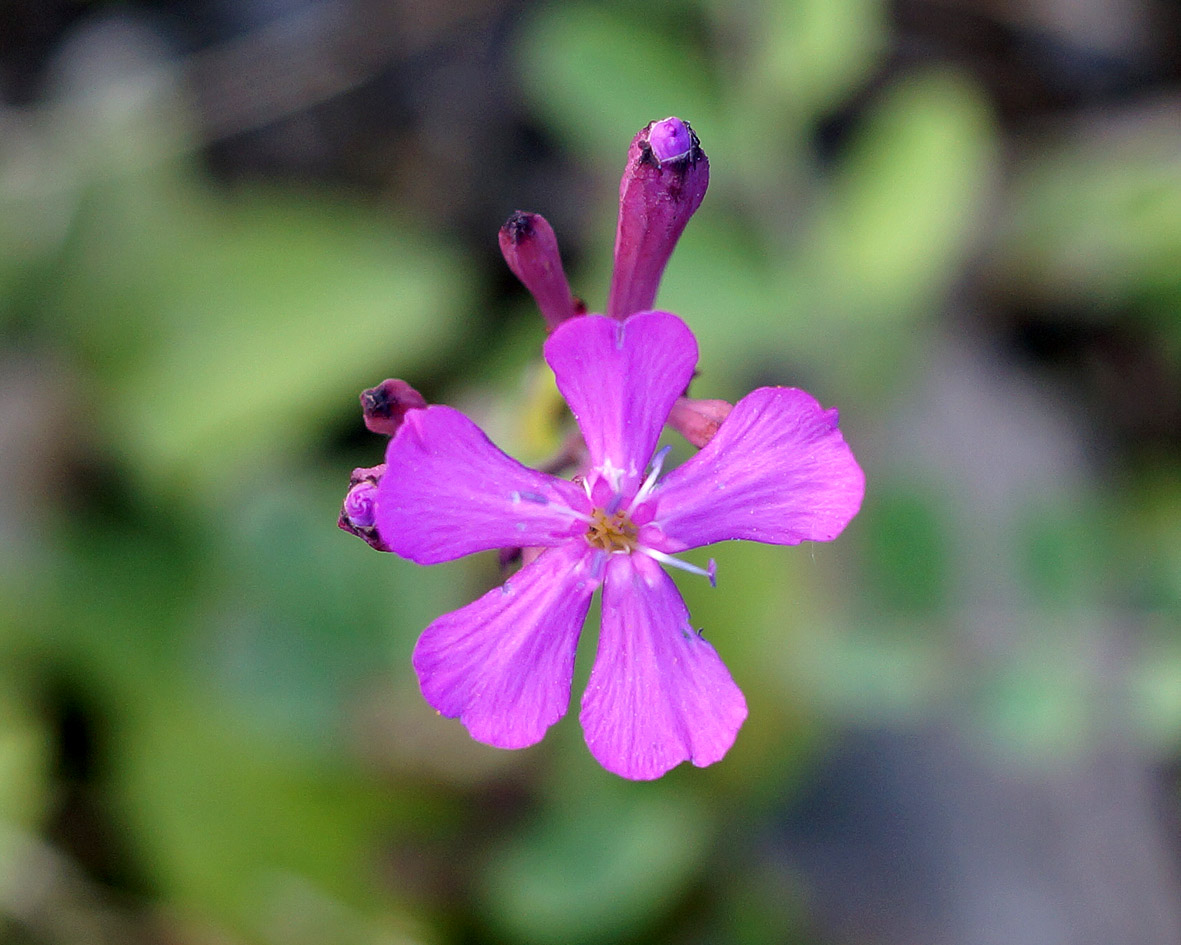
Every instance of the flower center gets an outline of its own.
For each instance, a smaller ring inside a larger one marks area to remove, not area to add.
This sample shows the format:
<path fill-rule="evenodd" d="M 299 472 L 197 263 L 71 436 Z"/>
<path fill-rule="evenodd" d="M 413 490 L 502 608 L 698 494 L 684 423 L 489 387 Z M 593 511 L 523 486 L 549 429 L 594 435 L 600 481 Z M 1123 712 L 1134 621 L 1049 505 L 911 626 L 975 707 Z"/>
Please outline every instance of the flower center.
<path fill-rule="evenodd" d="M 636 549 L 637 528 L 628 517 L 627 510 L 620 510 L 609 516 L 601 509 L 594 509 L 585 539 L 591 546 L 609 552 L 630 552 Z"/>

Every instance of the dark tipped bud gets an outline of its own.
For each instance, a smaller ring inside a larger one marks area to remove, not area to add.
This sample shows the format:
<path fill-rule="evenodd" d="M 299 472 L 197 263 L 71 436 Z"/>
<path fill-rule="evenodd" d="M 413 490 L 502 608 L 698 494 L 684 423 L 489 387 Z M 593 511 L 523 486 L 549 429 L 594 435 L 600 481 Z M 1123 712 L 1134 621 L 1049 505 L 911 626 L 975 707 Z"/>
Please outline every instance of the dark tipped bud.
<path fill-rule="evenodd" d="M 387 552 L 392 551 L 381 538 L 376 529 L 376 507 L 378 486 L 386 470 L 385 463 L 375 467 L 354 469 L 350 479 L 349 489 L 346 494 L 338 520 L 338 527 L 360 538 L 378 551 Z"/>
<path fill-rule="evenodd" d="M 714 436 L 733 408 L 731 404 L 723 400 L 696 400 L 681 396 L 674 404 L 667 423 L 679 432 L 692 444 L 698 448 L 704 447 Z"/>
<path fill-rule="evenodd" d="M 550 331 L 569 318 L 581 313 L 584 309 L 571 292 L 561 261 L 557 240 L 551 225 L 539 214 L 516 211 L 499 230 L 499 246 L 508 265 L 533 296 Z"/>
<path fill-rule="evenodd" d="M 420 409 L 427 406 L 425 399 L 407 383 L 398 379 L 387 379 L 377 386 L 363 391 L 360 398 L 366 427 L 373 432 L 389 436 L 393 436 L 402 423 L 407 412 L 413 409 Z"/>
<path fill-rule="evenodd" d="M 638 133 L 631 145 L 620 187 L 620 204 L 615 251 L 615 260 L 607 314 L 620 319 L 652 307 L 658 291 L 661 275 L 684 228 L 703 200 L 709 181 L 708 160 L 690 126 L 678 118 L 672 117 L 650 124 Z"/>

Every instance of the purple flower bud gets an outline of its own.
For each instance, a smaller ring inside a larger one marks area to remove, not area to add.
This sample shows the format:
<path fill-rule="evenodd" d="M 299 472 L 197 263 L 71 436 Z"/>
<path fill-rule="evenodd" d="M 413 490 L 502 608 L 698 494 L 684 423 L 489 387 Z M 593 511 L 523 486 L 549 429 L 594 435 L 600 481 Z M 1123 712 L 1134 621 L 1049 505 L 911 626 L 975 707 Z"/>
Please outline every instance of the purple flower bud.
<path fill-rule="evenodd" d="M 675 160 L 687 156 L 696 143 L 695 139 L 687 125 L 678 118 L 672 117 L 652 124 L 649 131 L 649 144 L 656 159 L 662 163 Z"/>
<path fill-rule="evenodd" d="M 557 240 L 551 225 L 539 214 L 516 211 L 499 230 L 499 245 L 508 266 L 534 297 L 550 331 L 562 322 L 585 311 L 584 305 L 572 295 L 561 261 Z"/>
<path fill-rule="evenodd" d="M 650 124 L 636 135 L 629 150 L 628 162 L 620 184 L 620 205 L 613 274 L 607 312 L 612 317 L 622 319 L 636 312 L 650 309 L 655 301 L 660 279 L 677 241 L 690 218 L 700 205 L 707 189 L 709 176 L 708 160 L 691 128 L 679 118 L 672 117 Z"/>
<path fill-rule="evenodd" d="M 338 527 L 360 538 L 378 551 L 389 552 L 390 548 L 381 538 L 376 528 L 376 509 L 378 486 L 386 471 L 385 463 L 374 467 L 354 469 L 350 479 L 350 487 L 346 494 L 338 520 Z"/>
<path fill-rule="evenodd" d="M 676 400 L 669 416 L 667 423 L 679 432 L 693 445 L 700 449 L 712 439 L 733 408 L 731 404 L 723 400 L 698 400 L 681 397 Z"/>
<path fill-rule="evenodd" d="M 376 500 L 377 487 L 373 482 L 363 481 L 350 488 L 343 503 L 342 512 L 351 526 L 358 529 L 367 529 L 373 527 L 376 516 Z"/>
<path fill-rule="evenodd" d="M 404 381 L 397 379 L 387 379 L 377 386 L 363 391 L 360 397 L 366 427 L 372 432 L 390 436 L 394 435 L 409 410 L 427 407 L 427 402 L 417 391 Z"/>

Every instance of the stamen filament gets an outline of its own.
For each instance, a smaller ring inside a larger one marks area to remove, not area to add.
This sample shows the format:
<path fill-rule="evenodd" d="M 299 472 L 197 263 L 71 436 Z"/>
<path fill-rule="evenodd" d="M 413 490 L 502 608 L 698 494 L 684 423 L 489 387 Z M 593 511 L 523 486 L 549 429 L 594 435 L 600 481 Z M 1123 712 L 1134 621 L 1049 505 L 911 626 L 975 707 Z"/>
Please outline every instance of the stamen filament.
<path fill-rule="evenodd" d="M 535 493 L 522 493 L 514 490 L 509 495 L 510 501 L 515 505 L 519 504 L 524 501 L 534 504 L 545 506 L 548 510 L 576 521 L 587 523 L 592 522 L 592 517 L 586 513 L 578 511 L 566 505 L 562 502 L 549 502 L 545 497 Z"/>
<path fill-rule="evenodd" d="M 711 586 L 716 587 L 716 562 L 711 558 L 708 569 L 704 569 L 668 554 L 647 547 L 639 546 L 635 549 L 645 554 L 664 565 L 682 570 L 705 577 L 709 580 Z"/>
<path fill-rule="evenodd" d="M 629 508 L 634 508 L 646 499 L 651 493 L 662 470 L 665 459 L 671 450 L 671 446 L 666 446 L 656 453 L 652 461 L 648 475 L 631 502 Z"/>
<path fill-rule="evenodd" d="M 564 505 L 555 503 L 552 508 L 573 521 L 577 521 L 588 524 L 593 521 L 592 516 L 586 513 L 581 512 Z"/>

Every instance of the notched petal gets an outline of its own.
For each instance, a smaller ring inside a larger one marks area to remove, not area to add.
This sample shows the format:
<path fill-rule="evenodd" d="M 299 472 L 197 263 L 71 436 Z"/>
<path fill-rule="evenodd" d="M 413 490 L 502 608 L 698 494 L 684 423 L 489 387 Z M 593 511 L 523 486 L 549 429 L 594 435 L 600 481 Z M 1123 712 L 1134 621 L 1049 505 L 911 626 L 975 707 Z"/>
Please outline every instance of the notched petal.
<path fill-rule="evenodd" d="M 499 748 L 523 748 L 540 741 L 548 727 L 564 715 L 568 706 L 577 642 L 596 583 L 589 575 L 586 543 L 576 542 L 547 550 L 501 586 L 495 588 L 471 604 L 437 619 L 422 633 L 412 658 L 424 698 L 444 716 L 460 719 L 474 739 Z"/>
<path fill-rule="evenodd" d="M 565 541 L 585 529 L 582 515 L 574 509 L 585 507 L 585 496 L 575 484 L 525 467 L 497 448 L 472 421 L 451 407 L 433 406 L 410 412 L 387 448 L 386 472 L 379 486 L 375 514 L 378 533 L 394 552 L 422 564 L 434 564 L 479 551 L 532 545 L 550 547 Z"/>
<path fill-rule="evenodd" d="M 640 313 L 621 322 L 596 314 L 567 321 L 552 334 L 544 346 L 546 358 L 586 440 L 593 469 L 609 469 L 619 473 L 618 482 L 610 484 L 619 492 L 638 486 L 673 404 L 691 381 L 698 356 L 696 339 L 682 320 L 671 313 L 654 311 Z"/>
<path fill-rule="evenodd" d="M 700 768 L 718 761 L 727 753 L 747 715 L 746 701 L 711 644 L 691 626 L 687 610 L 675 585 L 657 563 L 640 555 L 614 555 L 608 564 L 602 603 L 602 628 L 595 663 L 582 702 L 581 719 L 588 748 L 604 768 L 629 779 L 654 780 L 687 759 Z"/>
<path fill-rule="evenodd" d="M 796 544 L 804 540 L 825 541 L 836 537 L 860 509 L 865 487 L 865 476 L 837 427 L 837 410 L 826 410 L 808 393 L 794 388 L 759 388 L 737 403 L 706 447 L 657 485 L 658 515 L 654 523 L 666 537 L 659 548 L 673 552 L 730 539 L 745 539 L 777 544 Z"/>

